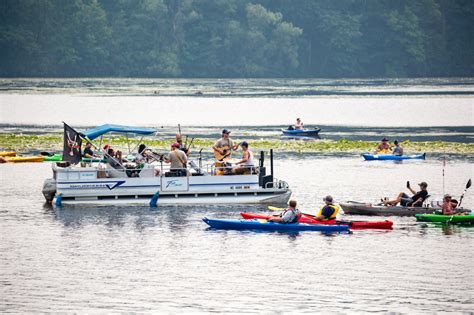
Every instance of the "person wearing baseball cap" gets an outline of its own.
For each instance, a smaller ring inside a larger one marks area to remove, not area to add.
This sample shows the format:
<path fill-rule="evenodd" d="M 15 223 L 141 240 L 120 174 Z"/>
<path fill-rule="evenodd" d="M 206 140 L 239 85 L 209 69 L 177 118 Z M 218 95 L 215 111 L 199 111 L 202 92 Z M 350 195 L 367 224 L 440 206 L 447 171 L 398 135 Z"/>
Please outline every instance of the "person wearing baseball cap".
<path fill-rule="evenodd" d="M 428 184 L 424 181 L 419 183 L 420 191 L 416 192 L 415 190 L 411 188 L 409 180 L 407 183 L 406 188 L 414 195 L 410 198 L 405 192 L 400 192 L 398 196 L 393 200 L 387 200 L 387 198 L 381 199 L 382 203 L 389 206 L 396 206 L 399 202 L 401 206 L 407 207 L 420 207 L 423 205 L 423 201 L 428 197 L 428 193 L 427 188 Z"/>
<path fill-rule="evenodd" d="M 180 144 L 176 142 L 172 144 L 171 145 L 171 151 L 165 156 L 163 158 L 166 163 L 171 163 L 170 168 L 170 172 L 175 173 L 177 177 L 178 176 L 186 176 L 186 174 L 190 175 L 190 174 L 187 170 L 187 157 L 185 153 L 183 151 L 179 150 L 180 146 Z"/>
<path fill-rule="evenodd" d="M 230 136 L 230 131 L 226 129 L 222 129 L 222 137 L 216 141 L 213 147 L 214 153 L 216 160 L 221 162 L 227 159 L 230 159 L 232 151 L 233 150 L 237 150 L 238 146 L 239 145 L 234 145 L 232 140 L 230 139 L 229 134 Z"/>
<path fill-rule="evenodd" d="M 333 197 L 329 195 L 328 195 L 322 199 L 325 204 L 319 211 L 315 217 L 315 219 L 323 221 L 335 219 L 339 211 L 339 207 L 335 206 L 333 202 Z"/>

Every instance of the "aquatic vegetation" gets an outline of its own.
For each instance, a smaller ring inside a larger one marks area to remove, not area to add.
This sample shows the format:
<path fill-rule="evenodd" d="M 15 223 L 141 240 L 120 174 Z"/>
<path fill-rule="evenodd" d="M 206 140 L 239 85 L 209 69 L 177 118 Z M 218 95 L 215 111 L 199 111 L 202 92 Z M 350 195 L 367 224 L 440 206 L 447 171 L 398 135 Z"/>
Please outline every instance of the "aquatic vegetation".
<path fill-rule="evenodd" d="M 293 141 L 273 139 L 268 140 L 262 139 L 249 141 L 251 149 L 255 151 L 262 149 L 267 150 L 271 148 L 278 151 L 304 153 L 309 152 L 362 153 L 374 150 L 378 142 L 370 141 L 351 141 L 343 139 L 337 141 L 329 140 L 307 141 L 297 140 Z M 49 151 L 61 152 L 63 141 L 61 134 L 30 135 L 0 134 L 0 150 L 15 150 L 19 152 Z M 402 144 L 406 153 L 420 153 L 422 152 L 437 153 L 474 154 L 474 143 L 465 143 L 434 141 L 418 142 L 404 141 Z M 168 150 L 173 140 L 172 138 L 161 139 L 145 138 L 141 141 L 154 150 L 161 152 Z M 204 147 L 204 151 L 210 151 L 215 140 L 196 138 L 193 143 L 193 151 Z M 127 137 L 114 136 L 106 139 L 106 143 L 116 147 L 127 148 Z M 99 142 L 95 142 L 97 146 Z"/>

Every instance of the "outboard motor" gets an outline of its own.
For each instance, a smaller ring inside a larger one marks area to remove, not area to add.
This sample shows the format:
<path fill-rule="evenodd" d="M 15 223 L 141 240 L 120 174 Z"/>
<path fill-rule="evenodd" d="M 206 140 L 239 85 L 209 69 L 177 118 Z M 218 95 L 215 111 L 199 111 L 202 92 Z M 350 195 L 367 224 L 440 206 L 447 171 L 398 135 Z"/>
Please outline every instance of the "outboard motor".
<path fill-rule="evenodd" d="M 42 192 L 45 198 L 47 203 L 51 204 L 53 200 L 56 193 L 56 180 L 51 178 L 50 179 L 46 179 L 44 182 Z"/>
<path fill-rule="evenodd" d="M 266 169 L 264 166 L 264 153 L 262 150 L 261 153 L 260 162 L 259 185 L 264 188 L 271 188 L 274 186 L 272 185 L 268 185 L 267 187 L 267 183 L 272 183 L 273 181 L 273 151 L 271 148 L 270 153 L 271 173 L 270 175 L 266 175 Z"/>

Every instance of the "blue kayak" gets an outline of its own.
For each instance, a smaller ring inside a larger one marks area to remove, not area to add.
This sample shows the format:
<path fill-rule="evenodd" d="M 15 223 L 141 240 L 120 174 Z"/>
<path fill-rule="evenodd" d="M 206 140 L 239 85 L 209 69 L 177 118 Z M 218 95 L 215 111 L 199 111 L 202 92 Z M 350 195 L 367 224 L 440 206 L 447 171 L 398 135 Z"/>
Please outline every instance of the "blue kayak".
<path fill-rule="evenodd" d="M 315 129 L 293 130 L 286 129 L 282 129 L 282 133 L 287 136 L 302 136 L 311 137 L 318 136 L 318 133 L 322 130 L 319 128 L 315 128 Z"/>
<path fill-rule="evenodd" d="M 400 160 L 417 159 L 424 160 L 426 156 L 426 153 L 421 154 L 409 155 L 404 155 L 398 156 L 400 155 L 386 154 L 372 154 L 366 153 L 362 155 L 366 161 L 376 160 Z"/>
<path fill-rule="evenodd" d="M 203 221 L 211 227 L 217 229 L 246 230 L 255 230 L 278 231 L 312 231 L 335 232 L 346 232 L 350 229 L 348 225 L 325 225 L 298 223 L 290 223 L 286 224 L 271 222 L 264 220 L 243 220 L 221 219 L 209 219 L 205 217 Z"/>

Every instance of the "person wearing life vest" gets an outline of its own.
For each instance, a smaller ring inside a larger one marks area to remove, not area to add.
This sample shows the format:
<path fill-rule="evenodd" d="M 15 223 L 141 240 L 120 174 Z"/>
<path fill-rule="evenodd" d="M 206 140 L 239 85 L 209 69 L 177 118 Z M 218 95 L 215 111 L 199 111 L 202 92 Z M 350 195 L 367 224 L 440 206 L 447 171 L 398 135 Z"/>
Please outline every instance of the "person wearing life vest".
<path fill-rule="evenodd" d="M 266 221 L 281 223 L 285 224 L 288 223 L 297 223 L 301 216 L 301 212 L 297 209 L 296 208 L 297 204 L 296 200 L 290 200 L 288 205 L 290 206 L 279 215 L 269 217 Z"/>
<path fill-rule="evenodd" d="M 336 205 L 333 204 L 333 200 L 332 196 L 328 195 L 322 199 L 324 200 L 325 204 L 316 215 L 315 219 L 320 220 L 331 220 L 335 219 L 338 213 L 339 209 Z"/>

